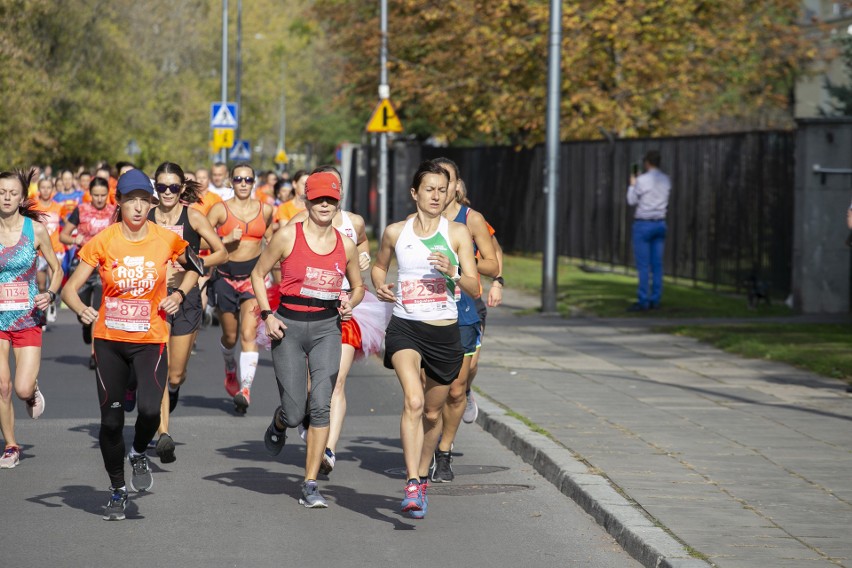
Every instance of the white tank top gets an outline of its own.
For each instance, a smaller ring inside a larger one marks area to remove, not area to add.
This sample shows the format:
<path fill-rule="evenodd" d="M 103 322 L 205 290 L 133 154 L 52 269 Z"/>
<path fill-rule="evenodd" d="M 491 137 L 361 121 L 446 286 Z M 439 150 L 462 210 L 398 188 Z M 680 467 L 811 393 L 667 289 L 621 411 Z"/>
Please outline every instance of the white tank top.
<path fill-rule="evenodd" d="M 340 227 L 335 227 L 335 229 L 343 235 L 350 238 L 354 242 L 357 244 L 355 227 L 347 213 L 347 212 L 341 210 L 342 223 Z M 350 284 L 347 278 L 344 276 L 342 287 L 343 290 L 350 290 Z"/>
<path fill-rule="evenodd" d="M 457 284 L 449 277 L 434 269 L 427 258 L 433 252 L 441 252 L 447 255 L 453 265 L 458 265 L 457 258 L 450 245 L 449 228 L 449 221 L 441 216 L 437 231 L 429 237 L 421 238 L 414 233 L 413 224 L 416 216 L 407 220 L 395 246 L 395 253 L 398 265 L 398 281 L 395 292 L 396 300 L 392 314 L 402 319 L 421 321 L 427 321 L 447 319 L 457 319 L 456 295 L 460 292 Z"/>

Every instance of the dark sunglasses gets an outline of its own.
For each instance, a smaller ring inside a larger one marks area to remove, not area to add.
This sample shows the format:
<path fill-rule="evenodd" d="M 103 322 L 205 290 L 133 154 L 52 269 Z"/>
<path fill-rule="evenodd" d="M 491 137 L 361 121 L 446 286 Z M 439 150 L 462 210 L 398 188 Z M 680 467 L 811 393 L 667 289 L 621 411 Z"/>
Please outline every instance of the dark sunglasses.
<path fill-rule="evenodd" d="M 175 194 L 179 194 L 182 186 L 179 184 L 172 184 L 168 185 L 160 183 L 156 183 L 155 188 L 158 193 L 166 193 L 167 191 Z"/>
<path fill-rule="evenodd" d="M 253 184 L 256 178 L 252 177 L 246 177 L 236 176 L 232 178 L 232 180 L 235 184 L 240 184 L 238 183 L 244 182 L 247 184 Z"/>

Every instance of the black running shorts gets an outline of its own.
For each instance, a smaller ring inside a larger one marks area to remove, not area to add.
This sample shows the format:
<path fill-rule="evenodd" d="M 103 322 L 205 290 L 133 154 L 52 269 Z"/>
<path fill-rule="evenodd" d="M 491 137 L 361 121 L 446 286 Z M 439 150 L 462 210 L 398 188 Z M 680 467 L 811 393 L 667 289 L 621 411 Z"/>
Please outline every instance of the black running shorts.
<path fill-rule="evenodd" d="M 421 366 L 425 371 L 426 376 L 443 385 L 448 385 L 456 379 L 461 369 L 464 353 L 461 343 L 458 324 L 439 326 L 417 321 L 403 319 L 393 315 L 386 330 L 384 366 L 393 369 L 392 358 L 396 352 L 408 349 L 416 351 L 421 355 Z"/>

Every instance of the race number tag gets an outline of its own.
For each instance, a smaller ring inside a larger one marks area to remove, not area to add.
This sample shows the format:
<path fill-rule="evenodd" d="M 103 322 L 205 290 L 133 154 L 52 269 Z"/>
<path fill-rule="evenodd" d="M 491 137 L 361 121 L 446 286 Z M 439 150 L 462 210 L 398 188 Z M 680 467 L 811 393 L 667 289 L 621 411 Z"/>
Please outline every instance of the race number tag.
<path fill-rule="evenodd" d="M 105 324 L 108 328 L 128 332 L 147 332 L 150 327 L 151 303 L 149 300 L 134 299 L 104 298 L 105 316 Z"/>
<path fill-rule="evenodd" d="M 415 280 L 407 280 L 399 281 L 402 299 L 402 305 L 406 312 L 411 313 L 415 311 L 428 312 L 447 309 L 447 286 L 445 278 L 426 278 Z"/>
<path fill-rule="evenodd" d="M 0 311 L 29 310 L 32 306 L 29 296 L 28 282 L 11 282 L 0 284 Z"/>
<path fill-rule="evenodd" d="M 310 267 L 306 267 L 306 274 L 300 292 L 303 296 L 315 298 L 323 300 L 335 300 L 339 297 L 343 281 L 343 275 L 337 272 Z"/>

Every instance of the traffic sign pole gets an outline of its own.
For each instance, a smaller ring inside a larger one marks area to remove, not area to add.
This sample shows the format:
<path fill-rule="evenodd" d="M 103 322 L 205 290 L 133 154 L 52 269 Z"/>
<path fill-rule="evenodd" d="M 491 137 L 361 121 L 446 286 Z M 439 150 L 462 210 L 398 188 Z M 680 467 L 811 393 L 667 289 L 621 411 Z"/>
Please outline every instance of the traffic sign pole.
<path fill-rule="evenodd" d="M 379 225 L 377 233 L 380 242 L 388 221 L 387 201 L 388 183 L 388 151 L 387 132 L 380 132 L 379 137 L 379 173 L 378 186 L 379 208 Z M 388 31 L 387 0 L 381 0 L 381 7 L 380 30 L 381 37 L 380 60 L 380 77 L 379 96 L 385 95 L 385 99 L 389 98 L 389 90 L 387 65 Z"/>
<path fill-rule="evenodd" d="M 228 62 L 228 0 L 223 0 L 222 9 L 222 35 L 221 88 L 221 104 L 226 106 L 227 98 Z M 224 148 L 220 148 L 219 161 L 226 162 L 226 154 L 227 150 Z"/>

